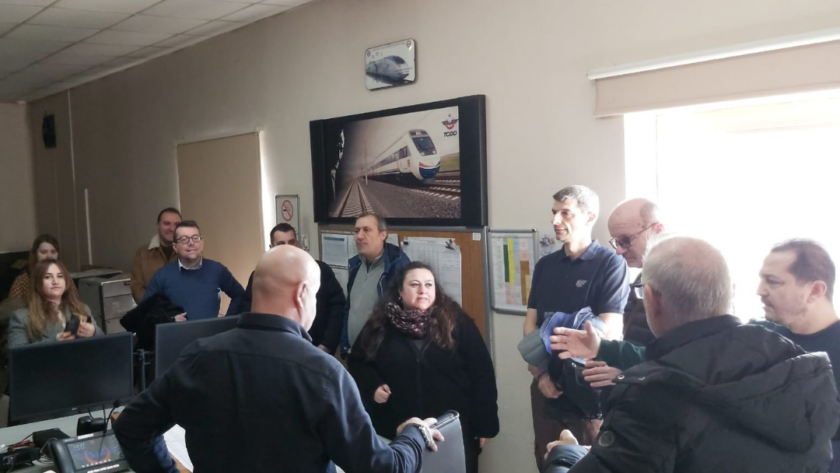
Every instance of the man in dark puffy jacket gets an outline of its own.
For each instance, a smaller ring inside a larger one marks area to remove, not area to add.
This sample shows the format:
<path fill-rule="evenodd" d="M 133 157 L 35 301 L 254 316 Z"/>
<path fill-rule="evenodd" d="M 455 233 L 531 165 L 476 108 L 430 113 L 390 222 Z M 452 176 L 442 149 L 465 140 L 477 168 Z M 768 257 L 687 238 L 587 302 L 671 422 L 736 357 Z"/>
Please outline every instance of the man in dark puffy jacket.
<path fill-rule="evenodd" d="M 743 325 L 734 317 L 726 315 L 732 296 L 728 268 L 721 254 L 707 243 L 693 238 L 675 237 L 660 240 L 646 258 L 642 277 L 648 322 L 657 339 L 647 347 L 644 362 L 620 374 L 608 402 L 608 413 L 589 454 L 567 433 L 550 446 L 545 473 L 616 472 L 705 472 L 712 471 L 767 472 L 826 472 L 831 464 L 831 440 L 840 422 L 840 403 L 827 356 L 823 353 L 808 353 L 780 335 L 757 326 Z"/>

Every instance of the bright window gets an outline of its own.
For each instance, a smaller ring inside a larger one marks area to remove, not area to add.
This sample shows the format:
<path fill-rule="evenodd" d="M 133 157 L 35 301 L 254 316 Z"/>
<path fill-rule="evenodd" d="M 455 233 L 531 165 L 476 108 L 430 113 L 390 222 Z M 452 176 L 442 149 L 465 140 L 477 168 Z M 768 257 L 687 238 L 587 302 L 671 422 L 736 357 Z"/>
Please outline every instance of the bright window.
<path fill-rule="evenodd" d="M 735 314 L 744 320 L 764 316 L 759 299 L 755 294 L 759 280 L 758 273 L 764 258 L 775 243 L 791 238 L 812 238 L 825 246 L 840 265 L 840 218 L 837 208 L 840 203 L 840 96 L 823 95 L 775 102 L 714 109 L 666 111 L 625 115 L 628 197 L 644 196 L 657 200 L 666 212 L 666 230 L 709 240 L 725 253 L 736 287 Z"/>

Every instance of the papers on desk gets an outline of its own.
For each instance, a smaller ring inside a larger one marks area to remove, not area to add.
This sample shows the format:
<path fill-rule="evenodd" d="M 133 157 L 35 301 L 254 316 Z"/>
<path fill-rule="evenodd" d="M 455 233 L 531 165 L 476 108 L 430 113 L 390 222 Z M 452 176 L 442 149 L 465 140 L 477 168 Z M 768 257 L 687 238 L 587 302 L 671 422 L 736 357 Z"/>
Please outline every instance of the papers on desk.
<path fill-rule="evenodd" d="M 191 472 L 193 471 L 193 465 L 189 457 L 186 445 L 185 436 L 185 430 L 178 425 L 176 425 L 164 434 L 164 438 L 168 450 L 172 457 L 179 461 L 185 468 Z"/>

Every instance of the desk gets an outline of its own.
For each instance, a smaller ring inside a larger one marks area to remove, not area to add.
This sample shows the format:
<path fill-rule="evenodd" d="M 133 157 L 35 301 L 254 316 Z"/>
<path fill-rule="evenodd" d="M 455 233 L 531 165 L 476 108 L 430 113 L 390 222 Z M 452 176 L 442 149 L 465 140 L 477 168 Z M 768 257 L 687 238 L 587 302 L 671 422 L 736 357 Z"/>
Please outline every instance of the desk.
<path fill-rule="evenodd" d="M 34 432 L 56 428 L 60 429 L 66 434 L 70 436 L 75 436 L 76 432 L 77 419 L 83 415 L 76 415 L 67 417 L 32 423 L 0 429 L 0 444 L 10 445 L 18 442 Z M 56 469 L 52 463 L 42 464 L 36 461 L 33 466 L 27 467 L 19 467 L 12 472 L 16 473 L 37 473 Z M 178 468 L 181 473 L 188 473 L 190 472 L 175 459 Z"/>

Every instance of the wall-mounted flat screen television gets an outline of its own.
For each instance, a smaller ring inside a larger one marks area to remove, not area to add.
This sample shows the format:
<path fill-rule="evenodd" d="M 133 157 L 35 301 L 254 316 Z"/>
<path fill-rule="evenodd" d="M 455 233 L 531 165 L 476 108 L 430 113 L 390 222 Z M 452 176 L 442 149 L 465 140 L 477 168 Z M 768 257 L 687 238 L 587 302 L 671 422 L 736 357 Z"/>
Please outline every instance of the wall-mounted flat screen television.
<path fill-rule="evenodd" d="M 357 216 L 369 212 L 384 216 L 391 225 L 409 225 L 481 227 L 487 224 L 487 208 L 485 116 L 485 96 L 478 95 L 356 115 L 310 122 L 315 221 L 322 223 L 353 223 Z"/>

